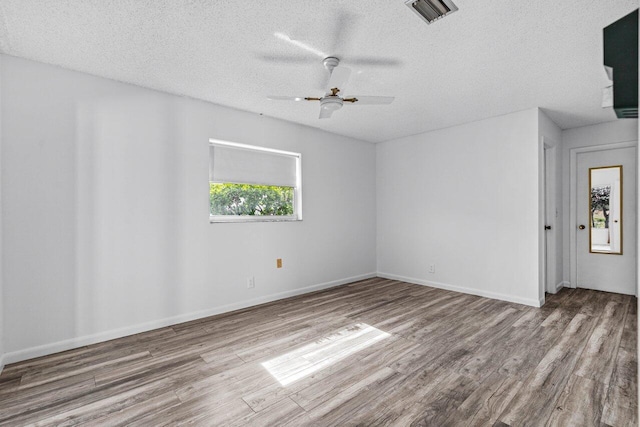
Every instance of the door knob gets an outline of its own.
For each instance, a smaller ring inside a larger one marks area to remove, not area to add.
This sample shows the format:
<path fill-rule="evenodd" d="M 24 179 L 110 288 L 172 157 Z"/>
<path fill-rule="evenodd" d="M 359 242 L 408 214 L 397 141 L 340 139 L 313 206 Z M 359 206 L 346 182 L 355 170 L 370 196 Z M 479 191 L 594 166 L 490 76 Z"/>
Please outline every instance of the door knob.
<path fill-rule="evenodd" d="M 579 225 L 579 227 L 577 227 L 581 230 L 584 230 L 586 228 L 585 225 Z"/>

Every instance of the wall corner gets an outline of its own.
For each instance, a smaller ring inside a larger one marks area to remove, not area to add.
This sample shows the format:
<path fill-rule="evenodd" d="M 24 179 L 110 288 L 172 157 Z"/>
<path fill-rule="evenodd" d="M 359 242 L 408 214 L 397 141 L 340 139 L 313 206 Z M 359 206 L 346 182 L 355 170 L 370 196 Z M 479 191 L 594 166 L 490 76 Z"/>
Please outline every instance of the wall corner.
<path fill-rule="evenodd" d="M 0 373 L 2 372 L 4 365 L 4 355 L 5 351 L 4 342 L 4 301 L 3 274 L 3 263 L 2 248 L 3 244 L 2 233 L 2 208 L 3 210 L 1 183 L 2 185 L 1 171 L 4 169 L 1 167 L 2 159 L 2 141 L 3 137 L 2 124 L 2 97 L 3 55 L 0 53 Z"/>

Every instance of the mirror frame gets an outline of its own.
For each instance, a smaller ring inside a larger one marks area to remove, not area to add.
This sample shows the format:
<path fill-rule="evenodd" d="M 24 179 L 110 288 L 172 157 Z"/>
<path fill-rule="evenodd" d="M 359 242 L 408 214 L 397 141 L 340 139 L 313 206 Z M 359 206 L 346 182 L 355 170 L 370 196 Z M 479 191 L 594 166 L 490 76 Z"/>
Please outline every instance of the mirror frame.
<path fill-rule="evenodd" d="M 588 208 L 589 252 L 593 254 L 616 255 L 623 255 L 623 191 L 624 187 L 623 182 L 623 165 L 612 165 L 610 166 L 606 166 L 589 168 L 589 188 L 588 195 L 589 199 Z M 592 226 L 593 222 L 592 215 L 592 199 L 591 195 L 592 187 L 592 171 L 603 169 L 610 169 L 613 168 L 619 168 L 620 184 L 620 217 L 619 221 L 620 233 L 620 249 L 618 252 L 596 251 L 593 250 L 592 241 Z"/>

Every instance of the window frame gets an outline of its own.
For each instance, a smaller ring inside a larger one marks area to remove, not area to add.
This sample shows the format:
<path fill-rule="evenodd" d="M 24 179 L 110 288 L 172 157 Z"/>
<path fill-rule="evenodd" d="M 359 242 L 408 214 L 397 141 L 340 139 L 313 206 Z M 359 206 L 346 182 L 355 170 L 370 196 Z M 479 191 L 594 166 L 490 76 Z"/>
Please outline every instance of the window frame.
<path fill-rule="evenodd" d="M 210 212 L 209 219 L 209 223 L 232 223 L 255 222 L 291 222 L 302 221 L 302 190 L 301 153 L 294 152 L 247 144 L 232 142 L 210 138 L 208 147 L 215 146 L 229 147 L 287 156 L 291 157 L 295 159 L 296 177 L 296 185 L 293 189 L 293 206 L 294 214 L 285 216 L 269 215 L 212 215 Z M 247 184 L 249 185 L 272 185 L 265 183 L 260 184 Z M 215 181 L 209 181 L 209 183 L 219 183 Z M 245 184 L 247 183 L 235 183 L 238 184 Z"/>

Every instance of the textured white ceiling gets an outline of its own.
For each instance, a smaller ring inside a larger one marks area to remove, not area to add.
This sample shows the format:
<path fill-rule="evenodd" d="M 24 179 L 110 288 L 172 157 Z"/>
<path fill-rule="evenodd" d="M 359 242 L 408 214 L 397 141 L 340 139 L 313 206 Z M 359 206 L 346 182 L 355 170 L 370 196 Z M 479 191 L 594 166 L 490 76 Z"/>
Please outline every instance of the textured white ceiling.
<path fill-rule="evenodd" d="M 363 3 L 350 0 L 259 0 L 255 1 L 163 0 L 0 0 L 0 52 L 27 58 L 101 76 L 267 115 L 370 141 L 377 142 L 539 106 L 563 129 L 616 119 L 611 109 L 601 109 L 602 89 L 606 81 L 602 65 L 602 28 L 638 7 L 638 0 L 475 0 L 454 0 L 460 10 L 428 26 L 399 0 L 369 0 Z M 266 95 L 320 96 L 328 74 L 321 64 L 322 54 L 337 56 L 354 71 L 344 95 L 395 95 L 395 103 L 385 106 L 347 106 L 327 120 L 318 120 L 318 103 L 269 101 Z M 282 35 L 305 44 L 317 53 L 287 42 Z"/>

